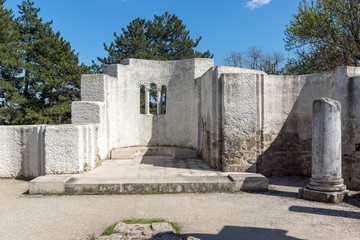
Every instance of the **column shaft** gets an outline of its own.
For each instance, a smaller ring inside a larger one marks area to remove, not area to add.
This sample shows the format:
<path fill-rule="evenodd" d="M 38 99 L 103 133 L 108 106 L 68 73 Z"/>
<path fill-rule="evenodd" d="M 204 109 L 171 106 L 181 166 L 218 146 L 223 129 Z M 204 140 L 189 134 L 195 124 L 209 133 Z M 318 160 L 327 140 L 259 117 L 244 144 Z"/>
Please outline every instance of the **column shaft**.
<path fill-rule="evenodd" d="M 149 98 L 149 94 L 150 90 L 149 86 L 146 86 L 145 89 L 145 114 L 149 114 L 149 103 L 150 105 Z"/>
<path fill-rule="evenodd" d="M 312 147 L 312 175 L 308 188 L 320 191 L 341 191 L 345 189 L 345 185 L 343 183 L 341 168 L 342 157 L 341 148 L 341 107 L 340 102 L 327 98 L 320 98 L 322 99 L 315 100 L 313 104 L 313 124 Z"/>
<path fill-rule="evenodd" d="M 157 114 L 162 114 L 162 103 L 161 94 L 162 96 L 161 92 L 161 88 L 157 88 Z"/>

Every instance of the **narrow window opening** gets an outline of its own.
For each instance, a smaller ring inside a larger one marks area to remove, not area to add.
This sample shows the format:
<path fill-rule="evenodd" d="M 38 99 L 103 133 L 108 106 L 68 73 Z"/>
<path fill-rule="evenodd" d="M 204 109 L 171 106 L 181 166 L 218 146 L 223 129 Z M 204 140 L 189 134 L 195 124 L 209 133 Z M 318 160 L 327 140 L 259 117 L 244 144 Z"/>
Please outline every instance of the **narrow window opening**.
<path fill-rule="evenodd" d="M 142 85 L 140 87 L 140 114 L 145 114 L 145 87 L 146 86 Z"/>
<path fill-rule="evenodd" d="M 150 109 L 150 114 L 157 114 L 157 91 L 156 84 L 152 83 L 150 86 L 150 93 L 149 97 Z"/>
<path fill-rule="evenodd" d="M 161 109 L 162 114 L 166 114 L 166 108 L 167 92 L 167 87 L 164 85 L 162 85 L 161 90 L 161 95 L 162 111 Z"/>

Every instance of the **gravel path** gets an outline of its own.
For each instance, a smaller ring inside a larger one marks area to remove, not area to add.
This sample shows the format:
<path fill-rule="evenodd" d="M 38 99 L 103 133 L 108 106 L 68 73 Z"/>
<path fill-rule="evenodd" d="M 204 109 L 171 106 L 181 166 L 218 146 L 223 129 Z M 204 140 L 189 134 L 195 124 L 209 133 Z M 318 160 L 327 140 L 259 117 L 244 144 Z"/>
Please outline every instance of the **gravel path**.
<path fill-rule="evenodd" d="M 326 204 L 306 201 L 296 198 L 297 185 L 302 187 L 307 180 L 296 178 L 274 178 L 270 180 L 272 191 L 268 193 L 223 193 L 189 194 L 137 195 L 78 196 L 31 196 L 23 193 L 28 190 L 28 182 L 23 181 L 0 179 L 0 239 L 5 240 L 28 239 L 26 240 L 70 239 L 83 238 L 93 233 L 97 236 L 110 225 L 124 219 L 163 219 L 176 223 L 182 227 L 182 233 L 189 234 L 204 239 L 328 239 L 360 239 L 360 201 L 356 199 L 337 205 Z"/>

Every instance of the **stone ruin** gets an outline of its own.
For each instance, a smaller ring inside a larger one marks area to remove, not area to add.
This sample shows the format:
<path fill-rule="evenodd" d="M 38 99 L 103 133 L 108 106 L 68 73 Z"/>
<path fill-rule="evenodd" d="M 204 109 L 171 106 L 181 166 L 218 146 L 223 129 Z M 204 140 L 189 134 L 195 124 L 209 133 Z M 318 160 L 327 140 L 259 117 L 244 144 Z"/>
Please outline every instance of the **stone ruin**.
<path fill-rule="evenodd" d="M 360 68 L 352 67 L 339 67 L 333 72 L 318 74 L 295 76 L 282 76 L 268 75 L 264 72 L 233 67 L 215 66 L 212 59 L 193 59 L 174 61 L 160 61 L 128 59 L 119 64 L 104 66 L 104 74 L 90 75 L 83 75 L 81 79 L 81 101 L 72 103 L 72 124 L 60 125 L 1 126 L 0 163 L 0 177 L 19 177 L 29 179 L 48 174 L 71 174 L 93 169 L 105 159 L 110 157 L 111 149 L 138 146 L 171 146 L 196 150 L 198 155 L 213 168 L 229 172 L 258 172 L 266 176 L 311 175 L 312 137 L 312 104 L 314 100 L 324 97 L 335 99 L 341 103 L 342 176 L 348 189 L 360 190 Z"/>

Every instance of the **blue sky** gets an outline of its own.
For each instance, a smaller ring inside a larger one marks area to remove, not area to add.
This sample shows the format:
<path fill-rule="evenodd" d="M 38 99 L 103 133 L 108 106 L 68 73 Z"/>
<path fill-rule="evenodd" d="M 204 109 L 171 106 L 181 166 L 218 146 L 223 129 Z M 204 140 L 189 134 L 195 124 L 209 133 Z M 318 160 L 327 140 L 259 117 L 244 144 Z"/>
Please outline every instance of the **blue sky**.
<path fill-rule="evenodd" d="M 113 32 L 121 33 L 121 28 L 126 26 L 132 19 L 139 17 L 151 20 L 154 14 L 161 15 L 166 11 L 176 14 L 186 25 L 193 39 L 202 36 L 201 40 L 197 50 L 201 51 L 210 50 L 214 55 L 215 65 L 223 65 L 226 54 L 229 50 L 242 51 L 252 46 L 257 46 L 266 51 L 281 51 L 288 57 L 288 53 L 284 50 L 284 34 L 285 26 L 297 11 L 299 0 L 189 0 L 35 0 L 35 6 L 41 8 L 40 15 L 46 21 L 53 20 L 53 30 L 60 31 L 63 38 L 70 42 L 73 49 L 78 52 L 80 61 L 88 65 L 99 56 L 103 58 L 106 54 L 102 43 L 110 44 L 114 39 Z M 21 0 L 6 0 L 5 8 L 11 8 L 17 14 L 17 4 L 21 4 Z"/>

